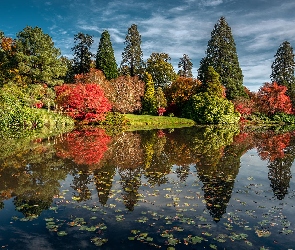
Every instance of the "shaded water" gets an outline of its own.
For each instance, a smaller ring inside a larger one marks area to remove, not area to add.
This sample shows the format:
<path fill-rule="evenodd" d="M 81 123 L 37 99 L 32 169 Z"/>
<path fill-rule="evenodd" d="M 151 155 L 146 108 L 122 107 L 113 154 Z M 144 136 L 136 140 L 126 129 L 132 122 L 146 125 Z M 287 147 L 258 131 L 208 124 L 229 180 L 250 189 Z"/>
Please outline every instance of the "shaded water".
<path fill-rule="evenodd" d="M 17 141 L 4 141 L 0 149 L 0 246 L 4 249 L 157 249 L 289 249 L 295 248 L 294 229 L 295 218 L 293 214 L 295 203 L 295 187 L 294 182 L 295 134 L 291 132 L 284 133 L 274 132 L 239 133 L 236 128 L 195 127 L 185 129 L 126 132 L 112 137 L 107 135 L 103 129 L 76 131 L 46 140 L 38 139 L 28 143 Z"/>

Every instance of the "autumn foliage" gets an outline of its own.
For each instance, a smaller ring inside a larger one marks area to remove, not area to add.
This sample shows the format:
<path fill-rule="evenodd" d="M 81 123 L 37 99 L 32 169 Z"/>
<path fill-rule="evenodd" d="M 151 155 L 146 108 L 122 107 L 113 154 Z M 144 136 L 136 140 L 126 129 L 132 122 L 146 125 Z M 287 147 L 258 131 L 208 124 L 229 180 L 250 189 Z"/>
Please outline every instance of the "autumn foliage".
<path fill-rule="evenodd" d="M 90 130 L 75 131 L 68 134 L 62 139 L 61 143 L 57 143 L 57 148 L 56 152 L 57 156 L 63 158 L 72 159 L 75 163 L 80 164 L 84 164 L 89 165 L 98 164 L 101 160 L 103 158 L 104 154 L 108 149 L 108 143 L 110 142 L 111 138 L 107 135 L 103 129 L 98 128 Z"/>
<path fill-rule="evenodd" d="M 111 110 L 111 104 L 107 98 L 106 98 L 102 89 L 99 85 L 90 83 L 84 84 L 79 83 L 75 85 L 73 84 L 63 84 L 65 85 L 55 87 L 56 93 L 56 102 L 59 108 L 60 108 L 70 116 L 75 119 L 79 120 L 92 121 L 103 120 L 105 117 L 105 113 Z"/>
<path fill-rule="evenodd" d="M 131 77 L 127 75 L 128 76 L 121 76 L 115 79 L 111 79 L 111 83 L 114 89 L 114 92 L 112 96 L 113 111 L 123 113 L 133 113 L 137 111 L 140 111 L 142 106 L 141 101 L 142 96 L 143 98 L 145 85 L 143 81 L 138 78 L 137 76 Z"/>
<path fill-rule="evenodd" d="M 278 85 L 276 82 L 272 82 L 274 83 L 265 83 L 259 90 L 257 94 L 257 104 L 260 111 L 268 115 L 272 115 L 276 113 L 280 113 L 293 114 L 292 105 L 290 98 L 286 95 L 287 87 Z"/>
<path fill-rule="evenodd" d="M 258 153 L 262 160 L 266 160 L 273 161 L 276 159 L 280 159 L 284 157 L 286 155 L 285 154 L 284 150 L 289 146 L 291 137 L 291 133 L 279 134 L 274 134 L 274 132 L 270 132 L 262 135 L 261 136 L 258 143 L 257 148 Z"/>

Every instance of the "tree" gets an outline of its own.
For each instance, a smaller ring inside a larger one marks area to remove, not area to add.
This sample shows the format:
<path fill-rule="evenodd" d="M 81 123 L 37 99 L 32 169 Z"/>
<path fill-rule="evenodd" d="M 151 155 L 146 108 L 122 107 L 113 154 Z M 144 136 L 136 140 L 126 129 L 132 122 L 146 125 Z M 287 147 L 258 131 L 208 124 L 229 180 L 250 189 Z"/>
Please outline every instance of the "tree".
<path fill-rule="evenodd" d="M 142 114 L 146 114 L 155 115 L 157 111 L 157 105 L 155 96 L 155 92 L 154 83 L 152 77 L 149 73 L 146 72 L 145 75 L 145 90 L 144 95 L 142 101 Z"/>
<path fill-rule="evenodd" d="M 111 110 L 111 104 L 107 98 L 106 98 L 102 89 L 99 85 L 95 84 L 87 83 L 89 84 L 67 84 L 55 87 L 57 96 L 56 101 L 57 105 L 70 116 L 75 119 L 79 120 L 90 121 L 97 121 L 105 119 L 105 113 Z"/>
<path fill-rule="evenodd" d="M 128 75 L 126 76 L 121 76 L 115 79 L 112 79 L 111 82 L 114 88 L 114 94 L 111 101 L 113 105 L 113 111 L 123 113 L 133 113 L 136 111 L 140 111 L 142 106 L 141 101 L 142 96 L 143 98 L 144 92 L 144 86 L 145 86 L 144 82 L 140 80 L 138 76 L 132 77 Z"/>
<path fill-rule="evenodd" d="M 291 114 L 293 113 L 292 108 L 291 100 L 290 100 L 289 96 L 286 95 L 287 87 L 278 85 L 276 82 L 272 82 L 274 83 L 265 83 L 259 90 L 257 94 L 257 103 L 258 107 L 262 113 L 264 113 L 268 115 L 273 115 L 276 113 L 282 113 Z"/>
<path fill-rule="evenodd" d="M 208 66 L 208 68 L 204 73 L 203 83 L 202 87 L 203 91 L 207 92 L 208 94 L 216 96 L 221 98 L 226 96 L 225 95 L 224 89 L 220 81 L 220 75 L 216 72 L 212 66 Z"/>
<path fill-rule="evenodd" d="M 37 27 L 33 28 L 28 26 L 17 34 L 16 45 L 18 68 L 17 68 L 22 79 L 24 81 L 29 84 L 42 84 L 46 83 L 47 85 L 52 86 L 59 85 L 63 83 L 62 77 L 66 75 L 66 66 L 62 62 L 60 58 L 60 50 L 54 47 L 54 43 L 51 38 L 48 34 L 44 34 L 41 28 Z"/>
<path fill-rule="evenodd" d="M 110 34 L 106 29 L 101 35 L 101 36 L 96 57 L 96 69 L 102 70 L 108 80 L 118 77 L 118 73 L 117 64 L 115 59 L 114 52 L 110 38 Z"/>
<path fill-rule="evenodd" d="M 198 79 L 182 77 L 178 77 L 175 81 L 173 81 L 171 85 L 170 85 L 164 89 L 165 95 L 167 99 L 168 104 L 168 108 L 167 111 L 170 112 L 174 113 L 175 115 L 179 115 L 183 106 L 193 95 L 197 94 L 200 90 L 201 83 Z"/>
<path fill-rule="evenodd" d="M 180 69 L 177 74 L 180 76 L 187 77 L 193 77 L 192 72 L 193 63 L 191 61 L 188 55 L 184 54 L 182 58 L 180 58 L 180 60 L 178 64 L 178 68 L 180 68 Z"/>
<path fill-rule="evenodd" d="M 228 99 L 233 99 L 239 96 L 246 96 L 243 85 L 243 78 L 242 71 L 239 65 L 238 56 L 236 50 L 236 46 L 232 34 L 231 29 L 226 21 L 224 17 L 221 17 L 211 33 L 211 38 L 208 42 L 206 53 L 206 56 L 201 60 L 200 65 L 198 72 L 199 76 L 198 77 L 203 83 L 204 75 L 208 68 L 208 66 L 212 66 L 215 70 L 220 76 L 222 85 L 226 88 L 226 95 Z"/>
<path fill-rule="evenodd" d="M 280 85 L 285 86 L 288 88 L 287 92 L 286 92 L 289 97 L 291 98 L 293 105 L 295 105 L 295 82 L 294 69 L 295 65 L 294 58 L 293 49 L 288 41 L 284 41 L 280 46 L 277 51 L 278 52 L 274 55 L 275 59 L 271 66 L 272 70 L 272 74 L 270 76 L 272 81 L 275 82 Z"/>
<path fill-rule="evenodd" d="M 234 104 L 230 101 L 224 98 L 215 95 L 211 95 L 207 92 L 203 92 L 205 93 L 200 93 L 192 96 L 186 107 L 184 111 L 184 116 L 187 118 L 192 119 L 196 122 L 202 124 L 226 124 L 237 123 L 240 118 L 240 114 L 234 110 Z"/>
<path fill-rule="evenodd" d="M 148 59 L 147 60 L 147 64 L 146 71 L 150 74 L 151 74 L 153 79 L 155 83 L 155 88 L 159 87 L 164 88 L 177 78 L 177 76 L 172 65 L 169 61 L 171 60 L 170 56 L 166 53 L 152 53 Z"/>
<path fill-rule="evenodd" d="M 126 45 L 122 54 L 121 70 L 124 74 L 128 74 L 132 77 L 136 75 L 142 74 L 143 64 L 144 66 L 143 59 L 142 60 L 143 54 L 141 48 L 141 36 L 138 31 L 137 29 L 137 25 L 133 24 L 132 24 L 130 28 L 128 29 L 128 33 L 126 36 L 124 44 Z"/>
<path fill-rule="evenodd" d="M 21 85 L 21 78 L 19 74 L 18 67 L 18 65 L 16 55 L 16 47 L 15 40 L 9 37 L 5 37 L 3 32 L 1 33 L 0 34 L 0 87 L 1 87 L 5 84 L 11 81 L 19 85 Z"/>
<path fill-rule="evenodd" d="M 74 36 L 74 40 L 75 46 L 71 49 L 74 53 L 74 57 L 73 64 L 74 72 L 75 74 L 88 73 L 90 69 L 92 54 L 90 51 L 91 46 L 93 42 L 93 37 L 87 34 L 84 34 L 80 32 Z"/>

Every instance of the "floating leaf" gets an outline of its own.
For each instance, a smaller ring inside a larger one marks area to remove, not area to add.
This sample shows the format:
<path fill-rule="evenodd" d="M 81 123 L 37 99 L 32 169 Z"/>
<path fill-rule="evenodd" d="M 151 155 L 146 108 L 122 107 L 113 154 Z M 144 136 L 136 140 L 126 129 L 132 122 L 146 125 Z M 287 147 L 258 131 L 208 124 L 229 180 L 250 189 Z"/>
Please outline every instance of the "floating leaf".
<path fill-rule="evenodd" d="M 58 234 L 56 235 L 61 236 L 66 236 L 68 234 L 64 231 L 60 231 L 56 233 Z"/>

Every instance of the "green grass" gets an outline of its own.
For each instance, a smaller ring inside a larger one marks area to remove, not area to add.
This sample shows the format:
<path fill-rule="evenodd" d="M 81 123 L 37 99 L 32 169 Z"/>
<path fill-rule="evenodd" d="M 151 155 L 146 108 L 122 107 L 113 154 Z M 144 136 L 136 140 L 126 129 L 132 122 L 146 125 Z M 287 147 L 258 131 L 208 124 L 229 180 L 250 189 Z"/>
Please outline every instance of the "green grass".
<path fill-rule="evenodd" d="M 185 127 L 189 127 L 195 125 L 195 122 L 192 120 L 184 118 L 173 117 L 161 116 L 141 115 L 125 114 L 125 117 L 129 120 L 130 126 L 127 130 L 138 130 L 155 129 L 176 128 Z"/>

